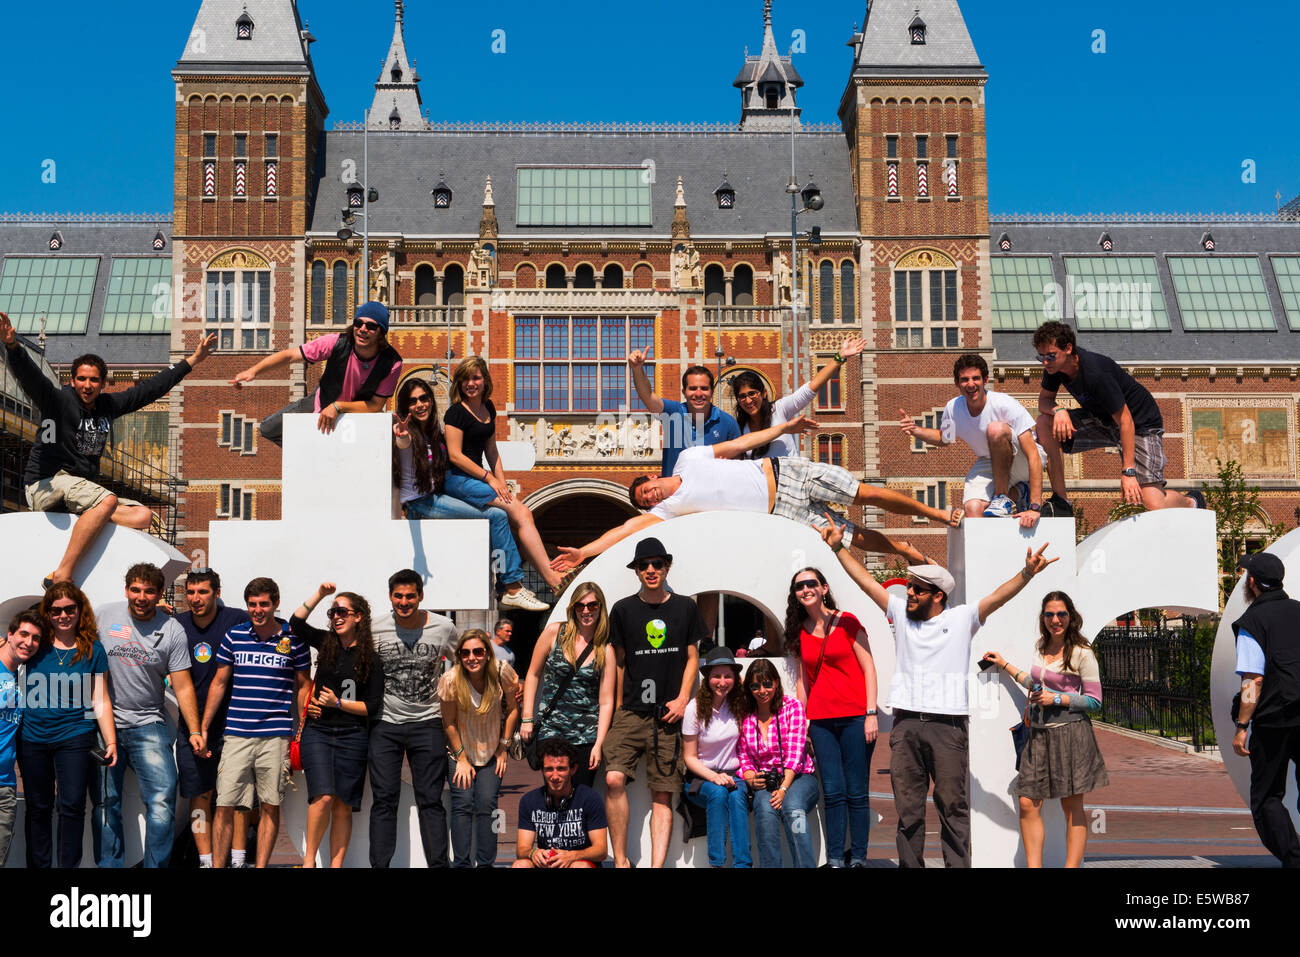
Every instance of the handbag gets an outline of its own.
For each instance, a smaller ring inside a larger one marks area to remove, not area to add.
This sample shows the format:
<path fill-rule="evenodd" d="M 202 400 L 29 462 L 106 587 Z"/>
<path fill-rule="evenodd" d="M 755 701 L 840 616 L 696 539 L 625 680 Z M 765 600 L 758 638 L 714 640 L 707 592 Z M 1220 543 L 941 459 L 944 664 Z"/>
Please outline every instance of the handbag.
<path fill-rule="evenodd" d="M 304 706 L 298 726 L 297 732 L 290 744 L 289 753 L 290 767 L 291 771 L 304 771 L 301 759 L 300 740 L 304 728 L 306 717 L 306 704 Z M 310 684 L 307 700 L 309 703 L 314 695 L 315 683 Z"/>
<path fill-rule="evenodd" d="M 1030 735 L 1030 728 L 1023 720 L 1010 729 L 1016 756 L 1015 769 L 1019 772 L 1023 753 L 1029 741 Z"/>
<path fill-rule="evenodd" d="M 540 751 L 540 736 L 538 732 L 542 725 L 566 690 L 568 686 L 594 649 L 594 643 L 589 643 L 577 659 L 571 671 L 562 678 L 543 712 L 534 721 L 534 732 L 523 746 L 520 758 L 526 760 L 530 768 L 535 771 L 540 770 L 542 766 Z"/>
<path fill-rule="evenodd" d="M 682 839 L 684 843 L 707 835 L 707 808 L 692 802 L 688 799 L 688 794 L 698 794 L 704 782 L 702 778 L 691 776 L 678 800 L 677 811 L 682 819 Z"/>

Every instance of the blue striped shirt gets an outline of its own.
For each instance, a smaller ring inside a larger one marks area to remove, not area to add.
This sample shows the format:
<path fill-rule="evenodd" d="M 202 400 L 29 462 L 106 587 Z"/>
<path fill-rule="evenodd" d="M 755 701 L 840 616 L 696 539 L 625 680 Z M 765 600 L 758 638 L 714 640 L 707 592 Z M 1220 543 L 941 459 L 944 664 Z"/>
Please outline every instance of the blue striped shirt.
<path fill-rule="evenodd" d="M 247 621 L 230 629 L 222 639 L 216 658 L 218 666 L 233 665 L 233 671 L 225 735 L 239 737 L 289 737 L 292 733 L 296 672 L 309 672 L 312 664 L 307 644 L 294 635 L 286 622 L 276 619 L 280 632 L 265 640 L 258 637 L 251 622 Z"/>

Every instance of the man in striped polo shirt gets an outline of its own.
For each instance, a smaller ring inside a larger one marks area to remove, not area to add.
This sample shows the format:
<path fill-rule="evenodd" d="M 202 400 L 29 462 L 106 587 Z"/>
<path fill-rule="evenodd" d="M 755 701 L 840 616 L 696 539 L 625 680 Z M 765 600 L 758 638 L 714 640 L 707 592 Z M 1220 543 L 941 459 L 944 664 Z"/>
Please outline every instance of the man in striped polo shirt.
<path fill-rule="evenodd" d="M 280 804 L 283 798 L 288 746 L 309 694 L 310 651 L 304 641 L 293 635 L 288 624 L 274 616 L 280 599 L 278 586 L 271 578 L 254 578 L 243 591 L 249 620 L 227 631 L 216 654 L 217 669 L 210 687 L 203 720 L 205 737 L 216 716 L 228 686 L 230 690 L 223 747 L 218 768 L 216 810 L 213 834 L 213 867 L 224 867 L 231 846 L 234 810 L 251 808 L 254 792 L 260 803 L 256 867 L 266 868 L 278 835 Z"/>

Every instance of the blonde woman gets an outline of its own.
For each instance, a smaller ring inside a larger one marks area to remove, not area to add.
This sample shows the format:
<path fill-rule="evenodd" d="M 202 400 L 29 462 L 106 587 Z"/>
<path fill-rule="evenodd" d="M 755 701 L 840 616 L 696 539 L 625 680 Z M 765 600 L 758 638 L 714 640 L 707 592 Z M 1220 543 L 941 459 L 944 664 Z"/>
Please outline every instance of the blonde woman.
<path fill-rule="evenodd" d="M 507 485 L 495 438 L 496 409 L 491 400 L 492 382 L 485 359 L 476 355 L 462 360 L 455 371 L 451 387 L 451 405 L 444 418 L 444 433 L 449 464 L 444 479 L 444 492 L 481 510 L 495 506 L 503 509 L 508 515 L 521 551 L 557 595 L 562 575 L 552 569 L 530 509 L 514 496 Z M 521 600 L 510 604 L 531 611 L 543 610 L 548 606 L 535 599 L 531 603 Z"/>
<path fill-rule="evenodd" d="M 557 737 L 566 740 L 579 755 L 573 783 L 594 787 L 595 775 L 614 710 L 616 666 L 608 641 L 609 629 L 606 604 L 602 590 L 595 583 L 583 582 L 574 588 L 567 609 L 567 621 L 549 625 L 537 640 L 525 682 L 521 736 L 527 741 L 536 736 L 538 742 Z"/>
<path fill-rule="evenodd" d="M 500 783 L 508 764 L 507 745 L 520 720 L 514 691 L 519 678 L 509 665 L 496 660 L 488 634 L 478 628 L 465 631 L 456 645 L 456 663 L 442 678 L 439 685 L 444 730 L 455 763 L 451 778 L 451 838 L 454 867 L 494 867 L 498 838 L 493 828 Z M 504 728 L 501 709 L 505 709 Z"/>

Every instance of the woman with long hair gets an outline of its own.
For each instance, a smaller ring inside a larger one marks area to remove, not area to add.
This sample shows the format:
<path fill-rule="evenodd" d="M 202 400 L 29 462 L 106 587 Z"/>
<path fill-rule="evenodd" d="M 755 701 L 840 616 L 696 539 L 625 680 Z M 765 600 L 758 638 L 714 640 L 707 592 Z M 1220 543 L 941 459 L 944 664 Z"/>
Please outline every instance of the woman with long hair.
<path fill-rule="evenodd" d="M 810 738 L 815 752 L 823 793 L 827 859 L 830 867 L 866 867 L 870 823 L 869 786 L 870 763 L 878 735 L 877 702 L 877 676 L 868 636 L 856 616 L 838 610 L 826 579 L 818 569 L 808 567 L 794 573 L 788 597 L 785 631 L 786 653 L 800 661 L 798 693 L 806 705 Z M 845 842 L 852 835 L 846 862 Z"/>
<path fill-rule="evenodd" d="M 1013 791 L 1019 800 L 1020 826 L 1028 868 L 1041 867 L 1044 836 L 1041 808 L 1044 799 L 1059 798 L 1066 818 L 1067 867 L 1081 867 L 1089 831 L 1083 804 L 1086 794 L 1110 783 L 1088 714 L 1100 711 L 1102 694 L 1098 664 L 1095 654 L 1082 633 L 1082 619 L 1067 592 L 1053 590 L 1043 597 L 1039 621 L 1039 636 L 1030 670 L 1019 670 L 994 651 L 982 656 L 1030 691 L 1027 707 L 1029 738 L 1023 750 Z"/>
<path fill-rule="evenodd" d="M 43 596 L 39 610 L 50 622 L 49 638 L 26 664 L 27 701 L 22 721 L 19 761 L 24 786 L 26 857 L 28 868 L 79 867 L 82 854 L 87 792 L 99 804 L 101 766 L 113 766 L 117 761 L 116 735 L 111 698 L 105 676 L 110 666 L 99 639 L 96 619 L 85 594 L 71 582 L 53 583 Z M 58 824 L 56 840 L 51 818 L 57 802 Z M 100 746 L 102 735 L 102 759 L 97 760 L 93 754 Z M 38 707 L 37 693 L 44 699 Z"/>
<path fill-rule="evenodd" d="M 455 764 L 450 780 L 451 798 L 451 840 L 455 867 L 493 867 L 496 855 L 498 838 L 493 828 L 500 783 L 508 765 L 507 745 L 518 725 L 519 715 L 514 690 L 519 678 L 509 665 L 496 659 L 488 634 L 480 629 L 466 630 L 456 645 L 456 664 L 440 679 L 439 690 L 444 728 Z"/>
<path fill-rule="evenodd" d="M 493 386 L 486 361 L 481 356 L 470 356 L 462 361 L 455 370 L 451 388 L 451 406 L 445 415 L 444 426 L 449 463 L 444 483 L 446 492 L 480 509 L 495 505 L 506 511 L 523 554 L 558 596 L 562 576 L 550 568 L 550 563 L 530 509 L 509 490 L 496 444 L 495 433 L 496 408 L 491 401 Z"/>
<path fill-rule="evenodd" d="M 352 814 L 360 810 L 365 783 L 369 722 L 378 716 L 383 700 L 383 667 L 372 640 L 370 606 L 364 597 L 352 592 L 339 592 L 327 614 L 330 627 L 322 631 L 306 622 L 315 606 L 337 590 L 333 582 L 325 582 L 296 610 L 290 621 L 291 630 L 318 652 L 312 692 L 300 728 L 300 755 L 307 784 L 309 802 L 303 868 L 313 868 L 327 826 L 330 830 L 330 867 L 342 868 L 352 830 Z"/>
<path fill-rule="evenodd" d="M 448 457 L 433 386 L 427 380 L 413 377 L 406 380 L 397 391 L 395 411 L 392 474 L 404 515 L 410 519 L 488 519 L 490 548 L 494 561 L 500 555 L 500 568 L 497 577 L 503 591 L 502 605 L 527 610 L 543 610 L 548 607 L 523 585 L 522 564 L 506 511 L 496 507 L 478 508 L 444 491 Z"/>
<path fill-rule="evenodd" d="M 614 712 L 616 667 L 609 637 L 607 610 L 602 590 L 592 582 L 581 582 L 571 591 L 565 622 L 550 624 L 538 637 L 525 681 L 521 735 L 526 741 L 536 736 L 540 742 L 553 737 L 565 739 L 579 755 L 573 783 L 593 786 L 604 743 Z"/>
<path fill-rule="evenodd" d="M 701 681 L 693 706 L 688 706 L 683 717 L 682 733 L 684 761 L 689 774 L 686 784 L 686 799 L 706 809 L 708 855 L 711 867 L 726 866 L 728 837 L 731 844 L 733 867 L 752 868 L 748 807 L 749 791 L 740 775 L 739 743 L 741 723 L 748 713 L 741 668 L 727 648 L 719 647 L 709 651 L 701 668 Z"/>
<path fill-rule="evenodd" d="M 812 402 L 818 393 L 840 370 L 847 359 L 862 352 L 868 343 L 862 337 L 845 340 L 833 359 L 820 369 L 814 377 L 793 393 L 773 401 L 769 399 L 763 379 L 757 373 L 746 370 L 732 376 L 729 380 L 736 406 L 735 418 L 742 434 L 762 431 L 772 426 L 790 421 Z M 798 435 L 787 434 L 778 437 L 766 446 L 744 453 L 743 458 L 783 457 L 798 454 Z"/>
<path fill-rule="evenodd" d="M 745 674 L 747 716 L 743 719 L 739 747 L 739 769 L 751 793 L 760 868 L 778 868 L 782 866 L 781 833 L 783 827 L 794 867 L 805 868 L 815 867 L 811 831 L 805 824 L 817 802 L 818 792 L 814 763 L 808 748 L 806 712 L 796 696 L 784 694 L 779 673 L 770 659 L 756 659 Z"/>

